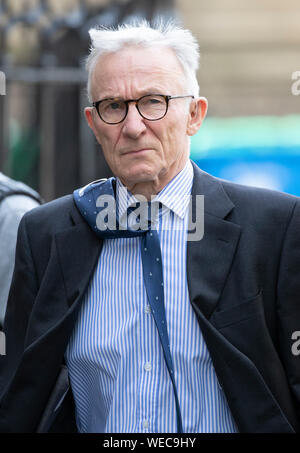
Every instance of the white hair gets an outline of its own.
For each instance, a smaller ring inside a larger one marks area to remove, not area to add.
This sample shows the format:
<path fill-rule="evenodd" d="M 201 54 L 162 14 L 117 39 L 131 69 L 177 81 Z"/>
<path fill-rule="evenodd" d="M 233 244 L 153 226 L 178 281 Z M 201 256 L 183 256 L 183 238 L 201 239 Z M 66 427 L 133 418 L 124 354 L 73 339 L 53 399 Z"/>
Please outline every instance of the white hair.
<path fill-rule="evenodd" d="M 146 20 L 137 23 L 120 25 L 117 29 L 110 29 L 102 27 L 94 28 L 89 31 L 91 42 L 90 53 L 86 61 L 86 68 L 88 72 L 88 79 L 87 90 L 89 99 L 92 103 L 91 88 L 91 83 L 93 71 L 100 56 L 106 53 L 112 53 L 117 51 L 128 45 L 135 45 L 147 47 L 153 46 L 169 48 L 173 50 L 181 65 L 186 79 L 186 84 L 190 94 L 199 98 L 199 87 L 196 74 L 199 64 L 199 60 L 200 56 L 198 43 L 190 31 L 182 28 L 170 22 L 166 23 L 161 22 L 153 29 Z"/>

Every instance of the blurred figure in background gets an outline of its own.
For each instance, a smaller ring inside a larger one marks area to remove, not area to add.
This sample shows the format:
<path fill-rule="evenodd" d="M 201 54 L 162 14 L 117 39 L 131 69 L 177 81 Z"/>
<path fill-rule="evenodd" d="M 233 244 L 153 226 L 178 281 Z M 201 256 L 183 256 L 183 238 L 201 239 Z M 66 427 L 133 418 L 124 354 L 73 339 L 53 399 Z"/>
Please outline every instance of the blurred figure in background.
<path fill-rule="evenodd" d="M 21 182 L 16 181 L 6 176 L 0 172 L 0 323 L 2 327 L 5 314 L 8 294 L 14 267 L 14 262 L 17 234 L 19 223 L 23 215 L 28 211 L 40 205 L 41 199 L 37 192 Z"/>

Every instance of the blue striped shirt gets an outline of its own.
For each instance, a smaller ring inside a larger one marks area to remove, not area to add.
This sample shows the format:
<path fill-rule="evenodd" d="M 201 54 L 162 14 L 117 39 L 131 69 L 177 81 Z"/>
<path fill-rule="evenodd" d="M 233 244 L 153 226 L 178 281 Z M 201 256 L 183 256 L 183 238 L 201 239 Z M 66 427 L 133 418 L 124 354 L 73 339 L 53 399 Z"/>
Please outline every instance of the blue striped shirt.
<path fill-rule="evenodd" d="M 176 412 L 174 395 L 158 334 L 148 301 L 144 284 L 140 251 L 141 237 L 104 240 L 102 252 L 87 291 L 65 355 L 76 406 L 76 419 L 79 432 L 161 432 L 176 432 Z M 188 206 L 193 178 L 193 170 L 190 160 L 185 167 L 154 199 L 163 205 L 157 224 L 157 230 L 160 238 L 163 266 L 166 316 L 175 376 L 182 416 L 184 432 L 236 432 L 237 428 L 229 410 L 225 396 L 219 385 L 211 359 L 189 299 L 186 274 L 186 232 L 188 225 Z M 127 207 L 120 200 L 119 207 L 121 214 Z M 122 185 L 117 179 L 117 191 Z"/>

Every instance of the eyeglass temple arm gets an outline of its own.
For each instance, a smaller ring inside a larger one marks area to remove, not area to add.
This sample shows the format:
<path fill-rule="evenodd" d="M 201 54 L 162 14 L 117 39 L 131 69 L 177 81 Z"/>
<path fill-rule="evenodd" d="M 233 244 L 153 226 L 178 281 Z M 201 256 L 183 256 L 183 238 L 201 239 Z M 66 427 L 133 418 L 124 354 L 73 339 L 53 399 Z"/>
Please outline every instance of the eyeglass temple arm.
<path fill-rule="evenodd" d="M 171 99 L 183 98 L 190 97 L 194 98 L 194 95 L 185 95 L 183 96 L 168 96 L 169 101 Z"/>

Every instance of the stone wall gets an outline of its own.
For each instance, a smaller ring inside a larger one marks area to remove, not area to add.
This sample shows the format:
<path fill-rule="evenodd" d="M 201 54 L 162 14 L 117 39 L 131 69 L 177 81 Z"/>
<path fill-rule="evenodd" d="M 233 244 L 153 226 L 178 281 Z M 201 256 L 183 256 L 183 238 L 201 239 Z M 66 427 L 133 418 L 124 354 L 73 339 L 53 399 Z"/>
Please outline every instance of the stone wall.
<path fill-rule="evenodd" d="M 209 101 L 209 114 L 215 116 L 258 115 L 270 114 L 279 115 L 300 113 L 300 96 L 293 96 L 291 91 L 292 81 L 292 73 L 300 70 L 300 4 L 299 0 L 223 0 L 177 0 L 177 5 L 183 25 L 191 30 L 199 40 L 201 53 L 201 66 L 199 72 L 199 80 L 202 95 L 207 97 Z"/>

